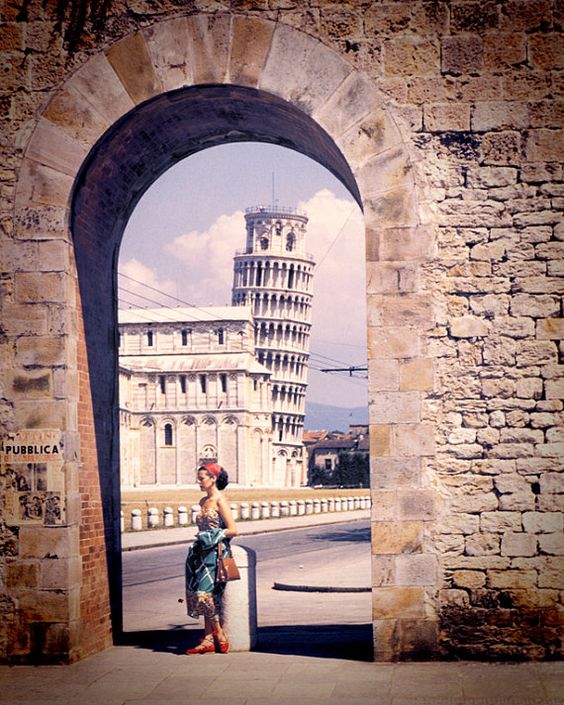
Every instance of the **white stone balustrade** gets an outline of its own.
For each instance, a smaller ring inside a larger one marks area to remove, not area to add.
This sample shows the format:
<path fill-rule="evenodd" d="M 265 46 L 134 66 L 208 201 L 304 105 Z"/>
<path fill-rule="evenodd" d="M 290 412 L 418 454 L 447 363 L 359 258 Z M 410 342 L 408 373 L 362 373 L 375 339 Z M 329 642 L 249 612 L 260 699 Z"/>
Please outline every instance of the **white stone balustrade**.
<path fill-rule="evenodd" d="M 235 521 L 260 520 L 274 518 L 282 518 L 315 514 L 321 513 L 370 509 L 372 499 L 368 496 L 336 497 L 326 497 L 318 499 L 292 500 L 230 503 L 231 512 Z M 169 506 L 163 508 L 161 517 L 158 508 L 152 507 L 147 510 L 147 528 L 151 529 L 160 527 L 162 518 L 162 526 L 166 527 L 183 526 L 196 523 L 196 518 L 201 510 L 199 505 L 195 504 L 190 507 L 190 522 L 187 507 L 181 506 L 177 508 L 177 518 L 175 524 L 175 510 Z M 130 515 L 130 531 L 138 531 L 143 529 L 143 518 L 141 509 L 133 509 Z M 121 531 L 126 531 L 124 515 L 122 511 L 121 516 Z"/>

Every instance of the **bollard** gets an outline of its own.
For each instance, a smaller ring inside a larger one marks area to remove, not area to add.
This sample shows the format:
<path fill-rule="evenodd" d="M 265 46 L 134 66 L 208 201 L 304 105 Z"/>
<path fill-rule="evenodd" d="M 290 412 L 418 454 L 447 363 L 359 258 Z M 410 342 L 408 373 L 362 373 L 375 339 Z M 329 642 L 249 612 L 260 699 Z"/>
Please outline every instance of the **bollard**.
<path fill-rule="evenodd" d="M 124 513 L 122 509 L 120 512 L 120 531 L 122 534 L 125 530 L 125 524 Z"/>
<path fill-rule="evenodd" d="M 223 598 L 222 609 L 224 625 L 230 644 L 230 651 L 235 652 L 249 651 L 256 646 L 257 638 L 257 612 L 256 589 L 256 553 L 251 549 L 237 545 L 232 545 L 233 556 L 239 569 L 241 580 L 227 582 Z"/>
<path fill-rule="evenodd" d="M 297 504 L 297 515 L 301 516 L 305 514 L 305 501 L 303 500 L 298 500 L 296 504 Z"/>
<path fill-rule="evenodd" d="M 356 509 L 360 509 L 361 507 L 361 498 L 359 497 L 355 497 L 354 500 L 354 508 Z"/>
<path fill-rule="evenodd" d="M 321 503 L 319 499 L 315 499 L 314 501 L 313 499 L 313 513 L 315 513 L 316 514 L 321 512 Z"/>
<path fill-rule="evenodd" d="M 328 500 L 325 498 L 324 498 L 320 500 L 321 506 L 321 511 L 322 513 L 326 513 L 328 510 Z"/>
<path fill-rule="evenodd" d="M 238 515 L 238 504 L 234 502 L 230 504 L 230 508 L 232 516 L 235 521 L 239 518 Z"/>
<path fill-rule="evenodd" d="M 251 512 L 250 516 L 251 520 L 256 520 L 260 519 L 260 507 L 259 502 L 255 502 L 257 501 L 251 503 Z"/>
<path fill-rule="evenodd" d="M 142 530 L 143 526 L 142 525 L 142 513 L 140 509 L 135 509 L 131 511 L 131 528 L 133 531 Z"/>
<path fill-rule="evenodd" d="M 309 515 L 313 513 L 313 500 L 309 499 L 308 499 L 306 500 L 305 501 L 305 515 Z"/>
<path fill-rule="evenodd" d="M 240 505 L 240 519 L 243 520 L 248 520 L 250 517 L 249 506 L 248 502 L 241 502 Z"/>
<path fill-rule="evenodd" d="M 172 507 L 168 506 L 163 509 L 163 523 L 165 527 L 170 527 L 174 526 L 174 511 Z"/>
<path fill-rule="evenodd" d="M 192 505 L 191 510 L 191 524 L 196 524 L 196 520 L 198 515 L 199 515 L 201 508 L 199 505 Z"/>
<path fill-rule="evenodd" d="M 354 499 L 353 497 L 349 497 L 347 501 L 347 509 L 350 511 L 354 509 Z"/>
<path fill-rule="evenodd" d="M 270 515 L 272 518 L 276 518 L 280 517 L 280 502 L 276 501 L 272 501 L 270 504 Z"/>
<path fill-rule="evenodd" d="M 282 517 L 286 517 L 290 515 L 289 505 L 289 501 L 281 501 L 280 504 L 280 516 Z"/>
<path fill-rule="evenodd" d="M 340 512 L 342 509 L 342 502 L 340 497 L 336 497 L 338 498 L 335 498 L 335 510 L 336 512 Z"/>
<path fill-rule="evenodd" d="M 328 499 L 328 511 L 330 512 L 334 512 L 335 510 L 335 498 L 332 497 Z"/>
<path fill-rule="evenodd" d="M 155 528 L 159 526 L 159 513 L 158 508 L 152 507 L 147 510 L 147 522 L 148 528 Z"/>
<path fill-rule="evenodd" d="M 186 526 L 188 523 L 188 512 L 186 507 L 184 506 L 179 506 L 177 512 L 178 510 L 178 525 L 181 526 Z"/>
<path fill-rule="evenodd" d="M 269 502 L 263 501 L 262 503 L 261 501 L 260 518 L 263 519 L 269 519 L 270 517 L 270 507 Z"/>
<path fill-rule="evenodd" d="M 365 499 L 365 508 L 367 509 L 371 509 L 371 496 L 366 496 Z"/>
<path fill-rule="evenodd" d="M 298 502 L 295 500 L 290 500 L 289 503 L 289 514 L 290 516 L 294 516 L 298 515 Z"/>

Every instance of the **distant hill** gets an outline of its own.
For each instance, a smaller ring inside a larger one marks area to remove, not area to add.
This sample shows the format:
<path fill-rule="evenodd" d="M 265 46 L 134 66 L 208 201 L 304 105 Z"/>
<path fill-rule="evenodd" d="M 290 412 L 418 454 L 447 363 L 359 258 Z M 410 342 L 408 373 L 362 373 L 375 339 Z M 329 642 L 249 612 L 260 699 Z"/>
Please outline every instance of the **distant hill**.
<path fill-rule="evenodd" d="M 339 430 L 343 432 L 347 431 L 350 424 L 368 424 L 368 407 L 361 407 L 345 408 L 336 406 L 320 404 L 312 402 L 306 402 L 305 407 L 305 417 L 304 428 L 307 430 Z"/>

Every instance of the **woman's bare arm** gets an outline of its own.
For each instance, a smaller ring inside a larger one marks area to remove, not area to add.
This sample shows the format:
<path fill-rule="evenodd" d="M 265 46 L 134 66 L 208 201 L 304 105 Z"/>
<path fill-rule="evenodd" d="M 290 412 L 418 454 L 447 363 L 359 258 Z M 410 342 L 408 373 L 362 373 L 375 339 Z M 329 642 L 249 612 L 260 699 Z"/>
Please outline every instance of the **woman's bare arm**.
<path fill-rule="evenodd" d="M 218 500 L 217 504 L 219 512 L 221 516 L 226 527 L 226 537 L 231 538 L 237 535 L 238 531 L 229 506 L 226 499 L 222 496 Z"/>

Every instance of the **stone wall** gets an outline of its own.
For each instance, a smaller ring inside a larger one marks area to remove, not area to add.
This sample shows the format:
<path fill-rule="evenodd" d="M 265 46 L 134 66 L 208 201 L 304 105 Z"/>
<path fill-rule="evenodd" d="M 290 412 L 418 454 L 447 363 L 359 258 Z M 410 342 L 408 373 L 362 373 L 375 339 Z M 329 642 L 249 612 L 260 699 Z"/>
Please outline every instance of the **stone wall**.
<path fill-rule="evenodd" d="M 378 659 L 436 656 L 547 658 L 561 654 L 557 627 L 562 608 L 562 426 L 561 305 L 562 211 L 561 10 L 554 0 L 363 2 L 271 0 L 194 1 L 181 7 L 169 0 L 67 4 L 87 11 L 62 17 L 39 0 L 26 3 L 5 2 L 0 9 L 2 159 L 0 228 L 3 374 L 0 416 L 5 432 L 60 430 L 65 452 L 65 520 L 56 526 L 4 521 L 0 527 L 3 628 L 0 643 L 3 660 L 33 660 L 41 650 L 51 660 L 72 660 L 109 643 L 108 573 L 114 614 L 119 615 L 118 575 L 119 513 L 107 442 L 112 433 L 101 399 L 112 399 L 89 385 L 89 364 L 98 376 L 104 362 L 81 354 L 80 317 L 96 322 L 107 351 L 112 352 L 112 301 L 96 308 L 92 292 L 102 285 L 111 291 L 112 273 L 102 260 L 103 239 L 82 212 L 85 234 L 80 248 L 91 268 L 77 266 L 83 308 L 76 298 L 76 232 L 69 233 L 71 189 L 80 182 L 84 160 L 101 136 L 116 133 L 126 112 L 168 90 L 205 83 L 235 83 L 278 95 L 290 107 L 282 124 L 302 125 L 299 110 L 312 116 L 338 146 L 340 154 L 313 130 L 309 146 L 290 135 L 296 147 L 334 169 L 363 203 L 366 224 L 373 528 L 372 532 L 375 652 Z M 107 261 L 111 261 L 120 236 L 109 228 Z M 3 474 L 4 497 L 11 494 Z"/>

